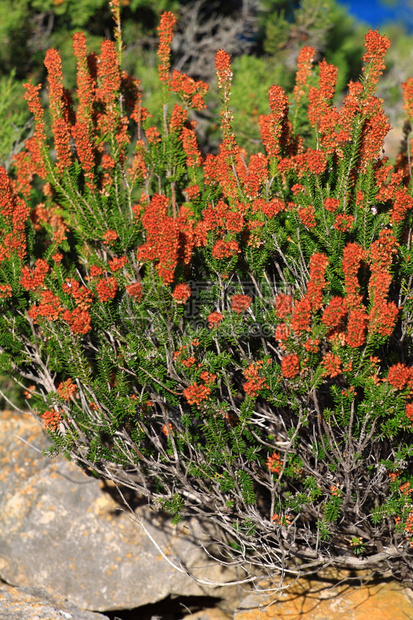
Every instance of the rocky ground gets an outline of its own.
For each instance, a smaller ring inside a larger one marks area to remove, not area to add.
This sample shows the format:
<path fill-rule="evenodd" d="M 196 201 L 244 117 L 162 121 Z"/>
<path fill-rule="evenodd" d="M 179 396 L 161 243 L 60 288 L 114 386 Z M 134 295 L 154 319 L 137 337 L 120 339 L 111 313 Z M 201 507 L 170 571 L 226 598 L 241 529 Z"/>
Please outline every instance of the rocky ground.
<path fill-rule="evenodd" d="M 138 522 L 124 511 L 114 488 L 96 479 L 88 477 L 73 464 L 60 457 L 52 460 L 45 458 L 42 452 L 49 445 L 40 425 L 31 415 L 3 411 L 0 415 L 0 620 L 272 620 L 285 618 L 289 620 L 405 620 L 413 617 L 413 593 L 395 582 L 363 583 L 363 576 L 354 582 L 343 581 L 348 575 L 327 575 L 312 582 L 302 581 L 277 597 L 273 594 L 260 594 L 235 587 L 215 589 L 200 587 L 184 574 L 171 567 L 147 536 Z M 135 514 L 172 562 L 182 562 L 198 576 L 220 582 L 232 579 L 234 575 L 209 562 L 193 541 L 196 521 L 173 527 L 165 515 L 151 511 L 144 502 L 135 504 Z"/>

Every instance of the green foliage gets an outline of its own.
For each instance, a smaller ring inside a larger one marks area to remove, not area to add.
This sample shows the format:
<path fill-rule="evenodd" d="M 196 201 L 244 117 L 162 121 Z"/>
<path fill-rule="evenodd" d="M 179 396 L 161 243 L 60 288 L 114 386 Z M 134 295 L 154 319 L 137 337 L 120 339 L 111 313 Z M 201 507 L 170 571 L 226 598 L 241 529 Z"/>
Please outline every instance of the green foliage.
<path fill-rule="evenodd" d="M 175 522 L 190 515 L 210 519 L 222 529 L 222 557 L 231 552 L 236 561 L 270 571 L 314 569 L 314 559 L 340 567 L 344 558 L 364 555 L 373 567 L 380 566 L 382 546 L 401 550 L 391 560 L 398 569 L 409 562 L 412 486 L 413 352 L 407 335 L 413 311 L 411 252 L 412 195 L 411 164 L 406 152 L 394 167 L 380 156 L 387 123 L 375 89 L 388 41 L 376 32 L 365 36 L 370 59 L 338 111 L 334 106 L 333 69 L 321 61 L 318 66 L 300 64 L 295 90 L 290 98 L 280 86 L 269 87 L 269 110 L 257 106 L 259 129 L 248 126 L 238 142 L 238 132 L 251 92 L 261 101 L 264 71 L 261 59 L 238 63 L 247 76 L 256 68 L 245 89 L 233 87 L 229 55 L 221 49 L 216 56 L 221 112 L 217 121 L 221 138 L 215 152 L 202 157 L 190 114 L 203 109 L 202 84 L 186 75 L 170 75 L 169 46 L 175 18 L 167 13 L 162 19 L 158 74 L 162 83 L 153 99 L 156 111 L 142 109 L 143 85 L 123 73 L 120 61 L 121 40 L 104 42 L 97 57 L 80 50 L 83 39 L 76 35 L 77 70 L 84 73 L 70 104 L 55 51 L 47 53 L 49 110 L 44 125 L 41 100 L 35 86 L 26 86 L 30 108 L 35 116 L 33 136 L 17 156 L 10 174 L 0 168 L 0 372 L 11 372 L 27 389 L 26 397 L 43 422 L 56 450 L 65 454 L 96 474 L 121 480 L 172 515 Z M 243 147 L 256 134 L 260 141 L 250 156 Z M 413 115 L 409 92 L 413 82 L 406 86 L 406 109 Z M 240 99 L 231 106 L 231 90 Z M 303 12 L 316 4 L 302 3 Z"/>

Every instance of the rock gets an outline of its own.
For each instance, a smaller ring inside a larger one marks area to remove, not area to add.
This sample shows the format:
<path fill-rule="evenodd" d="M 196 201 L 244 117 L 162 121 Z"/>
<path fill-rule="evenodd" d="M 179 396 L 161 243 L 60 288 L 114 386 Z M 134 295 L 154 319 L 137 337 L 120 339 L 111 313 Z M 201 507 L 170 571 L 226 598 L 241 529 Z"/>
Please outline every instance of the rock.
<path fill-rule="evenodd" d="M 61 457 L 52 460 L 43 456 L 41 451 L 49 445 L 41 427 L 30 415 L 2 412 L 0 416 L 0 452 L 1 456 L 0 485 L 0 578 L 10 584 L 17 586 L 46 588 L 62 596 L 80 608 L 101 611 L 131 609 L 159 601 L 170 595 L 201 596 L 229 596 L 228 587 L 217 590 L 201 587 L 184 574 L 172 568 L 136 522 L 119 509 L 119 503 L 114 498 L 112 489 L 99 480 L 86 476 L 79 468 Z M 145 504 L 135 509 L 150 534 L 166 551 L 167 556 L 172 562 L 177 557 L 183 560 L 188 568 L 197 575 L 220 583 L 233 579 L 234 575 L 208 560 L 192 537 L 198 525 L 195 521 L 186 522 L 174 527 L 164 514 L 152 511 Z"/>
<path fill-rule="evenodd" d="M 329 583 L 321 579 L 301 580 L 277 596 L 273 594 L 257 593 L 248 594 L 234 614 L 234 620 L 303 620 L 370 620 L 405 620 L 413 617 L 413 602 L 412 591 L 393 581 L 383 581 L 379 583 L 363 583 L 363 579 L 356 581 L 345 581 L 346 574 L 342 574 L 341 578 Z"/>
<path fill-rule="evenodd" d="M 108 620 L 107 616 L 97 613 L 82 610 L 65 600 L 61 597 L 51 593 L 44 589 L 38 588 L 17 588 L 1 584 L 0 587 L 0 620 Z"/>
<path fill-rule="evenodd" d="M 226 613 L 218 608 L 210 608 L 186 615 L 181 620 L 232 620 L 232 614 Z"/>

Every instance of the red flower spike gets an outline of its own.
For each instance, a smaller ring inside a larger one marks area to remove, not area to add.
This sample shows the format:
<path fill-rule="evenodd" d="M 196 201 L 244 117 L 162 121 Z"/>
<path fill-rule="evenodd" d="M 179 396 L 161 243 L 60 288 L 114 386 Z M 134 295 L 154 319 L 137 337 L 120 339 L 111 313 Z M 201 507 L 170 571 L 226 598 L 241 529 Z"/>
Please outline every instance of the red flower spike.
<path fill-rule="evenodd" d="M 368 86 L 368 92 L 374 90 L 380 76 L 383 72 L 385 68 L 384 57 L 390 46 L 390 40 L 386 37 L 378 32 L 369 30 L 365 37 L 365 42 L 366 52 L 363 57 L 364 66 L 362 70 Z"/>
<path fill-rule="evenodd" d="M 166 83 L 169 79 L 171 45 L 173 37 L 173 32 L 176 22 L 176 18 L 172 12 L 164 12 L 161 16 L 159 25 L 157 29 L 159 36 L 159 44 L 157 54 L 159 61 L 158 69 L 159 81 Z"/>
<path fill-rule="evenodd" d="M 183 392 L 183 394 L 189 404 L 199 406 L 203 400 L 206 400 L 209 396 L 211 392 L 210 388 L 204 385 L 193 384 L 186 388 Z"/>
<path fill-rule="evenodd" d="M 296 377 L 299 373 L 300 369 L 300 365 L 299 358 L 296 354 L 292 354 L 284 357 L 281 362 L 281 369 L 282 375 L 286 378 L 292 378 Z"/>
<path fill-rule="evenodd" d="M 202 160 L 200 151 L 199 151 L 196 134 L 193 130 L 183 127 L 181 133 L 180 138 L 182 142 L 183 148 L 186 154 L 186 163 L 189 168 L 194 167 L 200 165 Z"/>
<path fill-rule="evenodd" d="M 188 300 L 191 295 L 191 289 L 189 285 L 184 283 L 181 283 L 176 286 L 173 291 L 172 295 L 175 300 L 178 303 L 184 304 Z"/>
<path fill-rule="evenodd" d="M 225 50 L 221 49 L 217 51 L 215 58 L 215 64 L 218 81 L 218 87 L 223 88 L 230 89 L 233 75 L 231 67 L 231 57 Z"/>
<path fill-rule="evenodd" d="M 287 294 L 281 294 L 281 293 L 276 296 L 275 303 L 275 310 L 277 317 L 283 319 L 289 316 L 292 312 L 292 296 Z"/>
<path fill-rule="evenodd" d="M 324 369 L 323 371 L 323 375 L 329 377 L 333 378 L 337 376 L 342 373 L 341 360 L 338 356 L 333 354 L 334 353 L 328 352 L 324 357 L 322 361 L 321 365 Z"/>
<path fill-rule="evenodd" d="M 91 122 L 92 109 L 96 87 L 96 83 L 92 78 L 90 74 L 88 62 L 88 56 L 86 42 L 86 38 L 83 32 L 78 32 L 73 35 L 73 48 L 74 54 L 77 60 L 77 89 L 78 105 L 76 113 L 76 119 L 78 124 L 84 124 L 87 128 Z"/>
<path fill-rule="evenodd" d="M 249 308 L 253 299 L 249 296 L 245 295 L 238 294 L 240 295 L 234 295 L 231 299 L 231 309 L 238 314 L 240 314 Z"/>
<path fill-rule="evenodd" d="M 243 388 L 246 394 L 252 397 L 256 397 L 261 390 L 269 387 L 266 383 L 265 377 L 261 377 L 259 373 L 263 366 L 263 361 L 252 362 L 243 372 L 243 376 L 248 380 L 243 384 Z"/>
<path fill-rule="evenodd" d="M 306 93 L 308 89 L 308 79 L 311 74 L 312 64 L 314 60 L 316 53 L 315 49 L 307 46 L 300 50 L 297 61 L 297 69 L 293 93 L 293 97 L 296 103 L 299 103 Z"/>
<path fill-rule="evenodd" d="M 356 348 L 362 346 L 365 342 L 365 331 L 368 320 L 367 314 L 364 308 L 352 308 L 349 313 L 348 317 L 347 332 L 345 338 L 349 347 Z M 348 304 L 348 297 L 347 302 Z"/>
<path fill-rule="evenodd" d="M 223 320 L 224 316 L 222 313 L 218 312 L 213 312 L 207 317 L 208 323 L 208 325 L 210 329 L 215 325 L 217 325 Z"/>
<path fill-rule="evenodd" d="M 138 301 L 141 301 L 143 294 L 143 288 L 141 283 L 137 282 L 136 283 L 126 286 L 126 291 L 129 296 Z"/>
<path fill-rule="evenodd" d="M 100 301 L 104 302 L 112 300 L 115 296 L 118 288 L 117 280 L 113 277 L 109 277 L 104 279 L 99 280 L 96 284 L 96 291 L 98 295 Z"/>
<path fill-rule="evenodd" d="M 46 410 L 41 416 L 45 430 L 49 430 L 54 431 L 58 429 L 62 420 L 61 415 L 57 411 L 53 410 Z"/>
<path fill-rule="evenodd" d="M 282 468 L 282 460 L 279 454 L 275 452 L 270 456 L 269 456 L 266 463 L 269 470 L 274 473 L 278 474 L 281 472 Z M 274 514 L 272 520 L 275 521 Z"/>

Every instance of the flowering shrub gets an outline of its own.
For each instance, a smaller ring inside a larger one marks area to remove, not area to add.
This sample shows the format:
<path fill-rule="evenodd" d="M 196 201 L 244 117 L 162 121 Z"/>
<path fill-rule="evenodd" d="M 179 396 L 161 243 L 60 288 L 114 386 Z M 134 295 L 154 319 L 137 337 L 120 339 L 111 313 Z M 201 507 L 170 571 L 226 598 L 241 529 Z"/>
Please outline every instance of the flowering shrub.
<path fill-rule="evenodd" d="M 191 109 L 201 109 L 207 85 L 170 70 L 169 60 L 175 17 L 164 12 L 159 28 L 159 78 L 164 102 L 163 117 L 155 120 L 141 104 L 141 84 L 121 69 L 122 45 L 118 2 L 112 1 L 116 39 L 103 41 L 100 54 L 89 54 L 83 33 L 74 35 L 78 82 L 74 95 L 64 90 L 59 52 L 47 51 L 51 139 L 39 97 L 40 86 L 26 84 L 26 98 L 35 121 L 35 133 L 16 157 L 13 177 L 0 170 L 0 347 L 1 370 L 10 372 L 21 384 L 54 443 L 53 452 L 62 452 L 88 471 L 136 490 L 177 519 L 192 515 L 206 517 L 219 531 L 217 561 L 240 563 L 248 578 L 288 570 L 300 575 L 326 566 L 389 570 L 404 579 L 412 566 L 413 478 L 413 375 L 411 318 L 413 314 L 412 189 L 408 125 L 403 149 L 394 166 L 381 153 L 389 126 L 375 91 L 390 41 L 376 31 L 366 34 L 363 76 L 351 84 L 339 110 L 332 103 L 337 70 L 324 61 L 313 67 L 314 50 L 305 47 L 299 55 L 296 87 L 290 99 L 278 86 L 269 87 L 269 114 L 259 117 L 263 150 L 247 159 L 233 132 L 230 99 L 232 74 L 229 54 L 219 49 L 215 60 L 222 97 L 220 151 L 204 157 L 198 147 Z M 407 114 L 413 118 L 413 79 L 403 85 Z"/>

